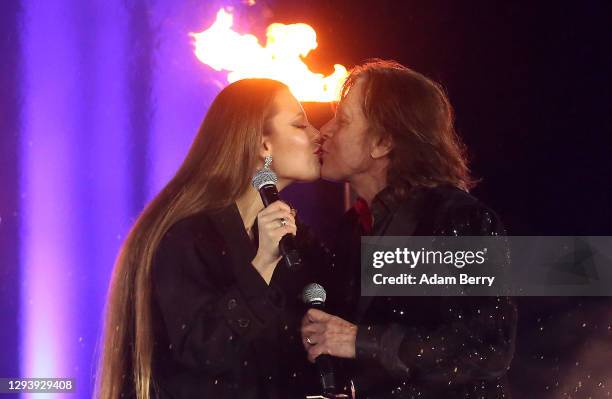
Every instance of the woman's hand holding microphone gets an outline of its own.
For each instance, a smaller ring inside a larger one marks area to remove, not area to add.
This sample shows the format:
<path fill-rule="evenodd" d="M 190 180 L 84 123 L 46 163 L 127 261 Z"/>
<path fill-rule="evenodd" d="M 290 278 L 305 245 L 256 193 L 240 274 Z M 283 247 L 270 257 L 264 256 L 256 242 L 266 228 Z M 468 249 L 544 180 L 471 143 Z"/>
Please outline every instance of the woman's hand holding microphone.
<path fill-rule="evenodd" d="M 253 265 L 263 278 L 269 284 L 273 273 L 281 257 L 279 251 L 279 243 L 282 237 L 289 233 L 296 235 L 297 231 L 294 212 L 287 204 L 281 201 L 275 201 L 261 211 L 257 217 L 259 240 L 259 247 L 256 255 L 252 262 Z"/>

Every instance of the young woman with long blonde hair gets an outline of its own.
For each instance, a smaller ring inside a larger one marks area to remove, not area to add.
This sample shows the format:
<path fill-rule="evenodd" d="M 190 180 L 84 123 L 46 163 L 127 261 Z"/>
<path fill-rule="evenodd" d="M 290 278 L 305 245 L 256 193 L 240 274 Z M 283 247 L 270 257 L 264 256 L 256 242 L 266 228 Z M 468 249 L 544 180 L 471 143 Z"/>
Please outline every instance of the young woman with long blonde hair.
<path fill-rule="evenodd" d="M 175 176 L 146 207 L 136 221 L 122 247 L 113 272 L 105 311 L 104 336 L 96 384 L 96 398 L 105 399 L 127 398 L 148 399 L 153 396 L 164 398 L 252 398 L 295 397 L 308 373 L 297 326 L 300 316 L 296 298 L 305 284 L 324 277 L 325 271 L 310 235 L 295 219 L 295 212 L 285 203 L 278 201 L 265 208 L 258 193 L 251 185 L 252 175 L 263 166 L 265 157 L 272 157 L 271 167 L 278 176 L 279 191 L 295 181 L 312 181 L 319 178 L 319 134 L 310 124 L 301 106 L 284 84 L 269 79 L 246 79 L 227 86 L 213 101 L 186 157 Z M 313 259 L 313 263 L 293 273 L 281 264 L 277 243 L 286 234 L 294 234 L 306 260 Z"/>

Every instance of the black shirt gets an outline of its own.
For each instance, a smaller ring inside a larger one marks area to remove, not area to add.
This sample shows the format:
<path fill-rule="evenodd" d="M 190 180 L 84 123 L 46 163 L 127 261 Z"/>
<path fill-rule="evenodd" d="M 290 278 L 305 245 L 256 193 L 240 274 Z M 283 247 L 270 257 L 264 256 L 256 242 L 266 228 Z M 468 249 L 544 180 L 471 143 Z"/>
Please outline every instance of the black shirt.
<path fill-rule="evenodd" d="M 304 311 L 300 295 L 304 286 L 314 281 L 323 281 L 329 273 L 325 269 L 329 251 L 318 243 L 303 224 L 299 223 L 296 240 L 305 263 L 298 271 L 288 270 L 282 261 L 277 265 L 269 286 L 251 264 L 257 249 L 246 233 L 237 208 L 234 204 L 222 210 L 201 212 L 176 222 L 164 236 L 155 254 L 152 269 L 153 296 L 152 301 L 155 344 L 154 350 L 152 395 L 158 394 L 162 398 L 302 398 L 312 386 L 316 386 L 315 369 L 308 361 L 300 339 L 299 324 Z"/>

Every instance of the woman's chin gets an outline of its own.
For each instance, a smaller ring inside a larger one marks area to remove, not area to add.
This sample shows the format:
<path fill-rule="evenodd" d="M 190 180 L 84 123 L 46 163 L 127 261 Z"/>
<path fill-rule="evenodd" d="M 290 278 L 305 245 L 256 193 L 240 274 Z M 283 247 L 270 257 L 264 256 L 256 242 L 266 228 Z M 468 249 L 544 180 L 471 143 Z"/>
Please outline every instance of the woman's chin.
<path fill-rule="evenodd" d="M 320 179 L 321 177 L 321 165 L 319 162 L 318 157 L 316 161 L 316 162 L 313 166 L 311 175 L 311 179 L 308 181 L 315 181 Z"/>
<path fill-rule="evenodd" d="M 316 181 L 320 179 L 320 173 L 316 173 L 308 176 L 306 176 L 303 178 L 295 181 L 305 183 L 312 182 Z"/>
<path fill-rule="evenodd" d="M 298 183 L 313 182 L 320 179 L 320 169 L 319 165 L 316 165 L 316 167 L 313 167 L 309 170 L 292 177 L 288 178 L 290 181 Z"/>

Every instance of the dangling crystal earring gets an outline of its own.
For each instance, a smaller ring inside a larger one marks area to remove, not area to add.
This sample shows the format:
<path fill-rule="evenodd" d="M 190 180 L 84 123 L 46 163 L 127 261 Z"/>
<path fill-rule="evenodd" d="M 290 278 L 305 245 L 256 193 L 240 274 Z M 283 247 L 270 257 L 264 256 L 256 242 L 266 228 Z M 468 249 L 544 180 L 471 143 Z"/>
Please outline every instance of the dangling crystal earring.
<path fill-rule="evenodd" d="M 269 184 L 276 185 L 278 181 L 277 177 L 273 170 L 270 169 L 270 165 L 272 162 L 272 155 L 267 155 L 264 159 L 264 164 L 263 168 L 257 171 L 254 175 L 252 179 L 252 184 L 256 190 L 260 190 L 264 185 Z"/>
<path fill-rule="evenodd" d="M 270 166 L 272 162 L 272 156 L 270 155 L 266 155 L 264 159 L 264 164 L 263 168 L 266 169 L 270 169 Z"/>

